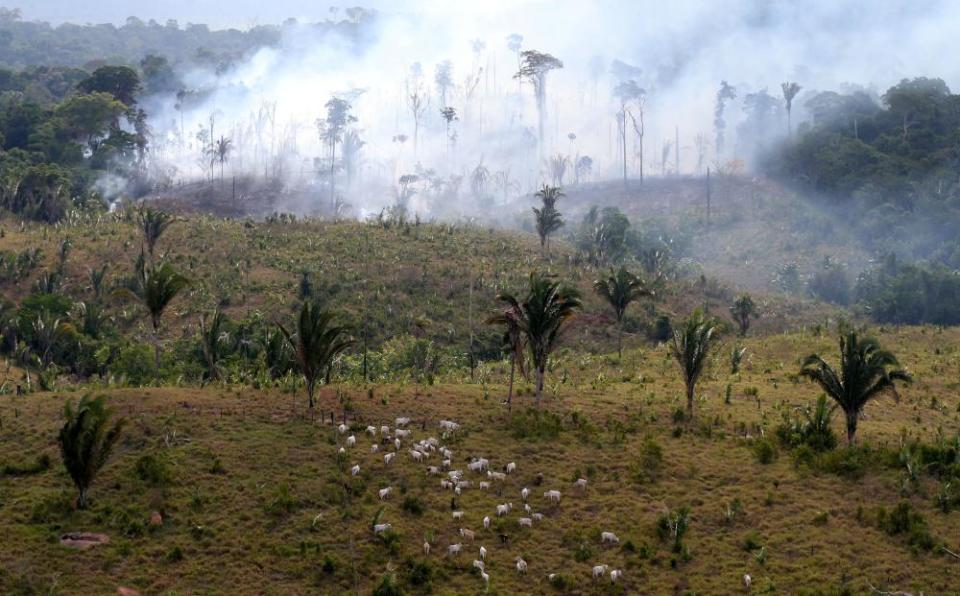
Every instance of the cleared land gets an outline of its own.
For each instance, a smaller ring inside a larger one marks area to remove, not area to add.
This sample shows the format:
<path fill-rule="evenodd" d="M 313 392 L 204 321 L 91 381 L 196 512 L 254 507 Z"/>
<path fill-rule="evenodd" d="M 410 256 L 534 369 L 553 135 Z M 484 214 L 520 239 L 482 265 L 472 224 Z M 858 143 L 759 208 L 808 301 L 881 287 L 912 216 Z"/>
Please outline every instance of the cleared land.
<path fill-rule="evenodd" d="M 0 462 L 24 466 L 46 453 L 53 467 L 35 474 L 0 477 L 0 583 L 7 592 L 110 593 L 122 584 L 149 593 L 369 593 L 390 572 L 409 593 L 425 589 L 416 583 L 427 579 L 436 593 L 481 593 L 484 583 L 470 567 L 480 545 L 487 546 L 491 593 L 552 593 L 546 574 L 561 573 L 570 584 L 566 591 L 640 593 L 730 593 L 742 590 L 742 575 L 751 574 L 755 591 L 867 592 L 870 586 L 939 595 L 960 591 L 960 562 L 939 549 L 960 550 L 960 513 L 941 513 L 934 500 L 938 482 L 924 474 L 910 484 L 896 458 L 902 436 L 932 444 L 960 432 L 960 329 L 905 328 L 881 330 L 878 336 L 918 378 L 896 404 L 888 398 L 871 404 L 861 425 L 861 441 L 873 449 L 843 475 L 796 462 L 786 449 L 768 465 L 758 462 L 755 437 L 772 434 L 784 410 L 813 401 L 819 390 L 795 379 L 799 358 L 814 350 L 833 356 L 834 338 L 795 334 L 746 339 L 749 357 L 740 375 L 729 375 L 726 346 L 719 350 L 703 383 L 695 423 L 674 423 L 672 414 L 683 404 L 679 374 L 663 347 L 629 351 L 621 365 L 611 358 L 569 352 L 556 361 L 543 408 L 561 418 L 555 435 L 550 421 L 508 416 L 501 404 L 505 366 L 484 365 L 475 384 L 344 386 L 323 391 L 319 409 L 340 411 L 345 398 L 355 411 L 357 441 L 338 468 L 337 452 L 345 437 L 304 413 L 302 394 L 294 416 L 292 395 L 229 387 L 102 390 L 129 422 L 120 446 L 94 486 L 90 511 L 71 511 L 71 484 L 59 463 L 55 440 L 64 399 L 77 399 L 80 392 L 0 397 Z M 472 486 L 454 501 L 466 513 L 462 523 L 451 520 L 452 492 L 424 473 L 427 465 L 440 465 L 437 455 L 421 464 L 412 461 L 405 445 L 389 467 L 371 449 L 364 426 L 390 424 L 398 415 L 412 416 L 413 441 L 441 434 L 437 421 L 449 417 L 464 428 L 443 442 L 455 452 L 454 463 L 472 482 L 482 479 L 465 468 L 470 455 L 488 457 L 495 470 L 515 461 L 519 469 L 487 492 Z M 924 518 L 937 546 L 931 551 L 911 547 L 903 534 L 890 535 L 877 526 L 877 512 L 906 502 Z M 692 510 L 685 543 L 691 558 L 684 563 L 656 533 L 657 518 L 684 505 Z M 106 532 L 112 541 L 84 552 L 58 545 L 61 533 L 80 530 Z M 376 490 L 392 486 L 380 521 L 392 524 L 396 537 L 374 538 L 370 525 L 380 505 Z M 524 485 L 532 488 L 531 507 L 546 516 L 531 529 L 518 528 Z M 591 580 L 590 567 L 600 563 L 625 571 L 618 586 Z M 513 502 L 514 510 L 484 532 L 481 520 L 503 502 Z M 530 564 L 527 576 L 518 576 L 512 562 L 519 554 Z M 562 490 L 563 500 L 555 506 L 541 496 L 548 489 Z M 600 531 L 614 531 L 621 544 L 602 546 Z M 444 557 L 447 544 L 466 543 L 460 557 Z M 529 387 L 522 386 L 515 413 L 530 403 Z M 651 440 L 663 450 L 659 467 L 649 456 Z M 475 543 L 457 536 L 460 526 L 477 531 Z M 738 498 L 741 510 L 728 521 L 725 511 Z M 582 494 L 572 484 L 579 475 L 590 480 Z M 151 511 L 163 514 L 163 526 L 149 526 Z M 140 460 L 145 454 L 162 463 L 154 469 Z M 434 545 L 429 557 L 421 553 L 425 537 Z M 723 403 L 726 384 L 731 384 L 732 404 Z M 362 472 L 353 478 L 347 469 L 357 463 Z M 501 545 L 498 532 L 509 534 L 509 543 Z"/>

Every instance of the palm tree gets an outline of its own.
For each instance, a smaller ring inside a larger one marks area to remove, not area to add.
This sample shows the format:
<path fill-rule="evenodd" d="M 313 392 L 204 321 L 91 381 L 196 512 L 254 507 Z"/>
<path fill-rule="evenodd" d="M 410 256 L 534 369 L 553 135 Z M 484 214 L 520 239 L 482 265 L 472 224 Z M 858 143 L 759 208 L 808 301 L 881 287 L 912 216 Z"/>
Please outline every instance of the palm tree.
<path fill-rule="evenodd" d="M 557 201 L 565 195 L 559 188 L 545 185 L 534 195 L 541 199 L 542 205 L 539 209 L 534 207 L 535 222 L 542 248 L 549 257 L 549 238 L 552 233 L 560 229 L 565 224 L 556 206 Z"/>
<path fill-rule="evenodd" d="M 523 312 L 521 307 L 511 295 L 499 295 L 498 300 L 504 301 L 504 307 L 487 320 L 487 324 L 501 325 L 505 330 L 500 344 L 510 352 L 511 366 L 507 403 L 508 410 L 512 409 L 512 396 L 516 369 L 519 369 L 522 376 L 526 377 L 524 352 L 526 348 L 526 342 L 522 326 L 522 320 Z"/>
<path fill-rule="evenodd" d="M 705 369 L 709 352 L 713 346 L 718 327 L 715 321 L 705 318 L 701 311 L 696 310 L 680 328 L 674 330 L 671 352 L 681 368 L 686 388 L 688 418 L 692 418 L 695 387 Z"/>
<path fill-rule="evenodd" d="M 147 207 L 143 207 L 139 210 L 137 218 L 138 224 L 143 234 L 151 258 L 153 257 L 155 245 L 164 232 L 175 220 L 173 216 L 163 211 Z"/>
<path fill-rule="evenodd" d="M 889 392 L 898 400 L 895 381 L 910 382 L 912 378 L 905 370 L 898 368 L 899 364 L 892 352 L 881 349 L 879 342 L 873 337 L 859 338 L 856 331 L 849 331 L 839 338 L 841 358 L 839 371 L 833 368 L 818 355 L 814 354 L 805 359 L 800 374 L 819 384 L 827 395 L 834 400 L 845 413 L 848 444 L 854 443 L 858 419 L 867 403 L 884 392 Z"/>
<path fill-rule="evenodd" d="M 754 301 L 748 294 L 744 294 L 736 300 L 730 308 L 731 315 L 737 323 L 740 329 L 740 335 L 745 336 L 749 328 L 751 317 L 756 318 L 758 315 Z"/>
<path fill-rule="evenodd" d="M 643 296 L 653 296 L 654 292 L 640 277 L 627 271 L 622 265 L 618 272 L 611 269 L 609 278 L 596 280 L 593 285 L 595 292 L 607 301 L 614 310 L 618 329 L 618 357 L 622 358 L 623 318 L 626 310 L 631 303 Z"/>
<path fill-rule="evenodd" d="M 189 280 L 180 274 L 168 263 L 164 263 L 159 266 L 145 264 L 142 252 L 136 264 L 137 279 L 133 288 L 122 288 L 119 292 L 127 295 L 131 295 L 142 302 L 149 314 L 153 331 L 155 352 L 155 362 L 158 375 L 160 368 L 160 330 L 162 315 L 165 309 L 178 294 L 189 285 Z"/>
<path fill-rule="evenodd" d="M 783 96 L 785 100 L 788 124 L 788 135 L 792 133 L 791 121 L 792 101 L 802 88 L 795 82 L 785 82 L 781 84 Z"/>
<path fill-rule="evenodd" d="M 100 396 L 92 400 L 89 394 L 82 397 L 75 412 L 69 402 L 65 405 L 64 414 L 66 421 L 59 433 L 58 440 L 63 462 L 78 491 L 77 507 L 83 509 L 89 504 L 88 491 L 97 474 L 107 461 L 114 445 L 119 438 L 124 422 L 123 418 L 110 425 L 113 413 L 112 409 L 106 407 L 105 396 Z"/>
<path fill-rule="evenodd" d="M 205 365 L 207 369 L 207 378 L 211 381 L 216 381 L 220 379 L 219 361 L 221 357 L 221 345 L 228 340 L 228 332 L 224 329 L 226 322 L 226 317 L 219 309 L 215 309 L 213 314 L 208 324 L 202 313 L 199 320 L 200 341 Z"/>
<path fill-rule="evenodd" d="M 329 370 L 335 358 L 354 342 L 348 335 L 348 327 L 333 324 L 334 316 L 332 312 L 323 310 L 318 302 L 309 299 L 303 303 L 295 332 L 288 331 L 282 324 L 277 324 L 295 354 L 295 359 L 306 382 L 309 407 L 314 408 L 314 394 L 316 383 L 320 376 Z"/>
<path fill-rule="evenodd" d="M 531 362 L 535 370 L 536 396 L 536 406 L 540 407 L 545 374 L 551 353 L 555 348 L 562 332 L 581 306 L 579 294 L 575 289 L 566 287 L 545 277 L 532 273 L 530 277 L 530 285 L 528 293 L 522 302 L 510 294 L 502 294 L 497 297 L 499 301 L 508 305 L 514 310 L 519 328 L 525 338 Z"/>
<path fill-rule="evenodd" d="M 224 176 L 224 164 L 228 159 L 233 147 L 232 146 L 232 140 L 221 135 L 219 139 L 213 144 L 213 157 L 219 162 L 221 171 L 221 187 L 223 186 Z"/>

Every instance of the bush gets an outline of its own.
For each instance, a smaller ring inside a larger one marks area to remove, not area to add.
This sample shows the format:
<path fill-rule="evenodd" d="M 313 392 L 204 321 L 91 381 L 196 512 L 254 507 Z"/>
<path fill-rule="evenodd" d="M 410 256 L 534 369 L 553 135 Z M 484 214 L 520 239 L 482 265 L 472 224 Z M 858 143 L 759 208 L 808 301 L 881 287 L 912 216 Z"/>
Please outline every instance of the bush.
<path fill-rule="evenodd" d="M 889 514 L 882 506 L 877 512 L 877 526 L 891 536 L 905 534 L 908 542 L 911 546 L 928 551 L 934 547 L 935 542 L 928 529 L 926 521 L 920 513 L 913 510 L 909 502 L 900 502 Z"/>
<path fill-rule="evenodd" d="M 653 438 L 646 438 L 640 448 L 637 458 L 630 466 L 630 472 L 635 482 L 641 483 L 654 482 L 658 479 L 663 461 L 663 449 Z"/>
<path fill-rule="evenodd" d="M 771 439 L 764 437 L 753 440 L 752 448 L 754 455 L 760 464 L 767 465 L 775 461 L 778 455 L 778 451 L 775 444 Z"/>
<path fill-rule="evenodd" d="M 384 575 L 381 581 L 373 591 L 371 596 L 401 596 L 405 593 L 398 584 L 394 575 L 389 573 Z"/>
<path fill-rule="evenodd" d="M 402 502 L 402 509 L 412 515 L 419 516 L 423 515 L 425 510 L 425 506 L 423 502 L 419 497 L 411 495 L 407 495 Z"/>
<path fill-rule="evenodd" d="M 562 417 L 549 411 L 543 411 L 530 408 L 525 411 L 513 413 L 508 424 L 513 437 L 517 439 L 529 439 L 533 440 L 548 439 L 555 439 L 563 429 Z"/>
<path fill-rule="evenodd" d="M 799 416 L 794 416 L 784 413 L 782 422 L 776 429 L 777 436 L 783 444 L 792 447 L 806 446 L 815 451 L 827 451 L 836 447 L 837 440 L 832 428 L 832 421 L 836 406 L 830 406 L 825 395 L 821 394 L 813 408 L 806 406 L 798 408 Z"/>
<path fill-rule="evenodd" d="M 41 454 L 35 459 L 33 463 L 25 464 L 14 464 L 8 463 L 3 465 L 0 469 L 0 476 L 26 476 L 41 473 L 47 470 L 51 467 L 51 457 L 47 454 Z"/>
<path fill-rule="evenodd" d="M 171 476 L 165 460 L 152 454 L 145 454 L 137 459 L 135 467 L 135 472 L 139 479 L 151 486 L 161 486 L 166 484 L 170 481 Z"/>

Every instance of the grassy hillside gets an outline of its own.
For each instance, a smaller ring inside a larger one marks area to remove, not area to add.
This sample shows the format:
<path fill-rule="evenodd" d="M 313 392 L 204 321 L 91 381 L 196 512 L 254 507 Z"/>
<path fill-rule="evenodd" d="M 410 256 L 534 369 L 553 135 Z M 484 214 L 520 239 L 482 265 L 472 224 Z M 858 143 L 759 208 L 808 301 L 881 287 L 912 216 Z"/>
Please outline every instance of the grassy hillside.
<path fill-rule="evenodd" d="M 54 465 L 0 476 L 0 531 L 8 548 L 0 549 L 0 585 L 6 593 L 111 593 L 120 585 L 150 593 L 370 593 L 389 573 L 406 593 L 483 593 L 483 582 L 470 567 L 480 545 L 486 546 L 490 593 L 734 593 L 742 590 L 742 574 L 749 573 L 757 592 L 862 593 L 877 589 L 955 593 L 960 562 L 939 549 L 960 550 L 960 513 L 941 513 L 935 498 L 942 487 L 927 469 L 912 482 L 898 457 L 901 441 L 948 445 L 960 431 L 960 331 L 908 327 L 878 334 L 884 345 L 899 355 L 918 381 L 902 390 L 899 404 L 887 398 L 870 404 L 861 425 L 863 448 L 811 457 L 757 438 L 772 436 L 783 414 L 816 398 L 819 389 L 795 379 L 800 357 L 814 350 L 834 356 L 833 337 L 792 334 L 747 339 L 748 358 L 740 375 L 729 375 L 725 346 L 716 353 L 700 393 L 694 424 L 672 421 L 683 400 L 678 371 L 662 347 L 628 351 L 623 361 L 570 352 L 555 364 L 541 422 L 523 413 L 530 387 L 523 387 L 514 418 L 500 404 L 506 372 L 501 364 L 485 367 L 477 384 L 343 386 L 322 391 L 319 408 L 328 413 L 346 399 L 355 411 L 350 423 L 359 440 L 338 466 L 337 449 L 345 442 L 332 425 L 303 414 L 304 396 L 226 386 L 203 389 L 118 389 L 105 391 L 128 424 L 119 447 L 93 488 L 91 510 L 71 511 L 72 488 L 58 458 L 54 441 L 65 399 L 77 400 L 80 392 L 0 397 L 0 460 L 4 465 L 29 468 L 39 455 L 49 456 Z M 487 456 L 495 469 L 516 461 L 519 470 L 487 492 L 468 487 L 452 504 L 465 512 L 464 522 L 451 521 L 452 493 L 423 471 L 440 457 L 416 464 L 406 452 L 412 441 L 440 435 L 437 421 L 446 418 L 460 422 L 462 431 L 441 441 L 455 452 L 452 464 L 474 482 L 481 478 L 465 469 L 469 456 Z M 402 415 L 413 417 L 413 435 L 390 466 L 371 450 L 364 426 L 389 424 Z M 877 520 L 903 502 L 924 519 L 933 547 L 910 546 L 908 533 L 887 533 L 894 526 Z M 691 509 L 683 559 L 657 533 L 658 518 L 685 506 Z M 83 530 L 107 533 L 111 542 L 82 552 L 58 545 L 61 533 Z M 374 538 L 369 525 L 381 505 L 376 491 L 392 486 L 380 519 L 394 527 L 388 538 Z M 531 487 L 530 507 L 545 516 L 530 529 L 518 528 L 523 486 Z M 600 563 L 625 571 L 618 586 L 590 580 L 590 567 Z M 506 501 L 515 509 L 484 532 L 480 519 Z M 445 558 L 446 545 L 466 541 L 465 555 Z M 604 547 L 598 537 L 601 531 L 615 531 L 621 544 Z M 560 505 L 551 505 L 541 494 L 550 488 L 563 491 Z M 557 590 L 547 582 L 547 573 L 561 573 L 568 586 Z M 529 573 L 523 578 L 512 567 L 516 555 L 528 561 Z M 475 543 L 456 536 L 460 526 L 477 531 Z M 581 475 L 590 481 L 582 494 L 571 483 Z M 162 513 L 162 526 L 148 525 L 152 511 Z M 421 554 L 425 536 L 434 544 L 430 556 Z M 723 403 L 726 385 L 731 384 L 731 404 Z M 346 470 L 356 463 L 362 470 L 355 478 Z"/>
<path fill-rule="evenodd" d="M 192 281 L 189 290 L 166 313 L 163 334 L 167 340 L 192 341 L 196 334 L 198 316 L 219 306 L 234 319 L 282 320 L 296 309 L 303 273 L 307 272 L 312 294 L 343 314 L 354 325 L 357 336 L 367 335 L 372 348 L 388 338 L 406 334 L 428 337 L 442 345 L 467 349 L 472 320 L 478 353 L 495 356 L 497 334 L 483 325 L 500 291 L 521 291 L 531 270 L 548 271 L 583 291 L 587 312 L 568 339 L 573 347 L 606 352 L 613 347 L 610 309 L 593 294 L 591 283 L 608 270 L 576 260 L 571 245 L 558 241 L 549 260 L 544 258 L 534 235 L 466 225 L 434 224 L 382 226 L 374 223 L 305 221 L 248 222 L 191 215 L 173 224 L 160 240 L 157 251 Z M 65 240 L 70 246 L 57 290 L 75 301 L 91 301 L 90 271 L 107 263 L 107 286 L 118 284 L 132 275 L 142 238 L 129 214 L 83 219 L 51 226 L 7 221 L 1 223 L 0 252 L 9 264 L 24 253 L 39 250 L 39 259 L 21 277 L 0 279 L 4 296 L 15 303 L 38 290 L 39 281 L 58 268 L 59 254 Z M 694 308 L 706 306 L 723 318 L 735 293 L 714 279 L 680 278 L 667 285 L 658 297 L 628 311 L 628 343 L 645 344 L 647 332 L 659 314 L 681 318 Z M 776 331 L 837 316 L 837 310 L 774 292 L 757 296 L 761 316 L 755 324 L 760 331 Z M 106 307 L 123 335 L 148 337 L 144 312 L 130 301 L 107 295 Z"/>

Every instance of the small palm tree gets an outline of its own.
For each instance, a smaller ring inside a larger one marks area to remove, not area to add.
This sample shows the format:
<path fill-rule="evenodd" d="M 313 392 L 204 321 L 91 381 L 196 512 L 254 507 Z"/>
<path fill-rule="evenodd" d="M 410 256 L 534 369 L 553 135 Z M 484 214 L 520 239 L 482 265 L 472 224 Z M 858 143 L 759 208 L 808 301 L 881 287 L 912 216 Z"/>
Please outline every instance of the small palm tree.
<path fill-rule="evenodd" d="M 314 408 L 314 394 L 317 380 L 328 371 L 336 357 L 352 344 L 353 340 L 348 335 L 348 327 L 333 324 L 333 312 L 322 310 L 318 302 L 310 300 L 303 303 L 299 317 L 295 333 L 290 332 L 282 324 L 277 324 L 295 354 L 295 359 L 306 382 L 309 407 Z"/>
<path fill-rule="evenodd" d="M 899 363 L 892 353 L 881 348 L 879 342 L 873 337 L 860 338 L 856 331 L 849 331 L 840 337 L 839 342 L 841 356 L 840 369 L 836 370 L 815 353 L 804 360 L 800 374 L 819 384 L 827 395 L 834 400 L 843 411 L 846 419 L 847 438 L 850 445 L 854 443 L 858 420 L 868 402 L 883 393 L 890 392 L 897 400 L 895 381 L 910 382 L 912 377 L 904 370 L 899 368 Z"/>
<path fill-rule="evenodd" d="M 794 99 L 801 89 L 801 86 L 795 82 L 783 82 L 781 86 L 782 91 L 786 106 L 788 129 L 788 135 L 792 133 L 791 119 L 792 105 Z"/>
<path fill-rule="evenodd" d="M 737 299 L 730 308 L 731 315 L 739 326 L 741 336 L 745 336 L 750 326 L 750 319 L 758 316 L 755 304 L 750 295 L 744 294 Z"/>
<path fill-rule="evenodd" d="M 522 302 L 510 294 L 502 294 L 497 298 L 500 302 L 510 305 L 515 305 L 518 325 L 525 339 L 535 374 L 536 406 L 540 407 L 546 369 L 552 352 L 555 348 L 562 332 L 581 306 L 579 294 L 575 289 L 565 287 L 533 272 L 530 277 L 530 285 L 528 293 Z"/>
<path fill-rule="evenodd" d="M 145 264 L 142 253 L 136 264 L 137 279 L 133 288 L 123 288 L 118 291 L 123 294 L 131 295 L 142 302 L 149 314 L 154 337 L 155 357 L 156 368 L 159 374 L 161 349 L 159 336 L 163 313 L 167 307 L 178 294 L 189 285 L 189 280 L 174 270 L 170 263 L 164 263 L 159 266 Z"/>
<path fill-rule="evenodd" d="M 715 342 L 717 331 L 717 325 L 715 321 L 705 318 L 701 311 L 696 310 L 680 328 L 674 330 L 673 340 L 671 350 L 682 371 L 686 389 L 688 419 L 692 418 L 695 387 L 705 369 L 709 353 Z"/>
<path fill-rule="evenodd" d="M 221 377 L 219 364 L 222 354 L 222 345 L 228 340 L 228 332 L 224 329 L 226 324 L 226 316 L 216 308 L 208 323 L 204 316 L 200 316 L 199 324 L 200 338 L 204 361 L 207 369 L 206 376 L 211 381 L 218 381 Z"/>
<path fill-rule="evenodd" d="M 107 408 L 104 395 L 91 400 L 90 395 L 84 395 L 74 411 L 69 402 L 65 405 L 64 414 L 66 421 L 59 433 L 58 440 L 63 462 L 78 491 L 77 508 L 86 508 L 89 502 L 88 491 L 99 470 L 104 466 L 122 430 L 124 420 L 120 419 L 111 424 L 113 409 Z"/>
<path fill-rule="evenodd" d="M 522 376 L 526 376 L 524 352 L 526 348 L 526 340 L 523 332 L 522 323 L 523 312 L 521 307 L 511 295 L 501 295 L 497 298 L 504 302 L 504 307 L 487 320 L 488 324 L 500 325 L 505 330 L 501 341 L 502 347 L 510 352 L 511 368 L 507 402 L 508 410 L 512 409 L 512 398 L 515 373 L 518 368 Z"/>
<path fill-rule="evenodd" d="M 151 258 L 153 257 L 156 243 L 165 231 L 175 220 L 173 216 L 163 211 L 147 207 L 143 207 L 138 211 L 137 222 L 142 232 Z"/>
<path fill-rule="evenodd" d="M 556 208 L 557 201 L 564 196 L 560 188 L 545 185 L 534 195 L 541 199 L 542 205 L 539 209 L 534 207 L 535 222 L 542 249 L 549 257 L 549 239 L 551 234 L 563 227 L 564 223 L 562 216 Z"/>
<path fill-rule="evenodd" d="M 643 296 L 654 296 L 654 291 L 646 285 L 644 281 L 638 276 L 629 272 L 624 266 L 617 271 L 611 270 L 609 277 L 595 281 L 593 285 L 595 292 L 603 298 L 614 309 L 618 330 L 618 357 L 622 358 L 623 318 L 626 310 L 631 303 Z"/>

